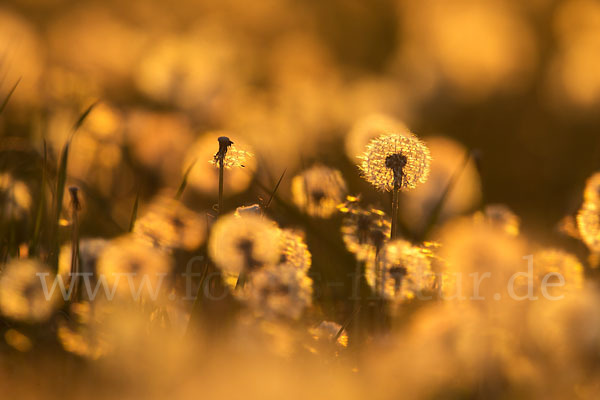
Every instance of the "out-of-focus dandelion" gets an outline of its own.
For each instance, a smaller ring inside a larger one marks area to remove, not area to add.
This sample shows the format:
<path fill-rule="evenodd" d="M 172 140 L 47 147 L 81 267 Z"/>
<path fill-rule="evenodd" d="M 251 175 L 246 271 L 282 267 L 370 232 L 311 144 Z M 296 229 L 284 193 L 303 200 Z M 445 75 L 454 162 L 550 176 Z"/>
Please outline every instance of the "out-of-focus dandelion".
<path fill-rule="evenodd" d="M 520 230 L 520 219 L 508 206 L 501 204 L 491 204 L 485 206 L 483 212 L 477 212 L 474 217 L 475 221 L 486 224 L 494 228 L 504 232 L 510 235 L 517 236 Z"/>
<path fill-rule="evenodd" d="M 481 200 L 481 187 L 477 169 L 473 160 L 469 160 L 466 165 L 462 168 L 467 150 L 463 145 L 449 138 L 439 136 L 424 139 L 431 152 L 432 159 L 430 173 L 426 182 L 413 190 L 406 192 L 403 197 L 400 211 L 405 222 L 417 231 L 423 228 L 450 182 L 454 179 L 453 186 L 444 201 L 437 222 L 441 222 L 454 215 L 469 211 Z M 455 178 L 455 174 L 460 174 Z"/>
<path fill-rule="evenodd" d="M 431 267 L 430 259 L 420 248 L 412 245 L 408 242 L 403 240 L 397 240 L 388 243 L 383 247 L 373 262 L 367 262 L 365 273 L 366 281 L 376 293 L 389 300 L 400 302 L 412 299 L 421 292 L 432 289 L 435 277 Z"/>
<path fill-rule="evenodd" d="M 0 312 L 10 318 L 27 322 L 44 322 L 50 317 L 57 307 L 60 300 L 60 291 L 57 284 L 56 290 L 52 293 L 52 288 L 54 284 L 54 275 L 48 267 L 34 260 L 16 260 L 5 266 L 0 277 Z"/>
<path fill-rule="evenodd" d="M 182 248 L 186 250 L 193 250 L 200 246 L 206 238 L 207 224 L 206 218 L 187 208 L 182 204 L 176 200 L 165 197 L 159 197 L 153 201 L 144 215 L 135 222 L 133 233 L 154 246 L 167 249 L 178 248 Z"/>
<path fill-rule="evenodd" d="M 592 253 L 600 253 L 600 204 L 593 203 L 589 202 L 590 203 L 584 203 L 577 214 L 577 224 L 581 238 Z"/>
<path fill-rule="evenodd" d="M 220 137 L 227 136 L 226 132 L 210 132 L 201 136 L 187 151 L 182 168 L 187 169 L 190 165 L 194 164 L 188 176 L 188 185 L 192 188 L 205 194 L 212 195 L 219 189 L 219 175 L 218 160 L 215 160 L 215 145 Z M 256 165 L 256 161 L 243 140 L 236 138 L 235 143 L 228 147 L 223 160 L 223 165 L 227 169 L 226 178 L 223 183 L 225 192 L 231 194 L 239 193 L 247 188 L 252 178 Z"/>
<path fill-rule="evenodd" d="M 312 216 L 323 218 L 328 218 L 336 212 L 338 205 L 342 202 L 347 191 L 346 184 L 342 176 L 340 171 L 319 165 L 315 165 L 296 176 L 292 179 L 291 187 L 294 203 L 302 210 Z"/>
<path fill-rule="evenodd" d="M 584 191 L 584 203 L 593 203 L 600 204 L 600 172 L 597 172 L 587 179 Z"/>
<path fill-rule="evenodd" d="M 67 351 L 80 356 L 95 360 L 108 353 L 111 348 L 111 344 L 106 335 L 100 328 L 107 310 L 101 306 L 101 302 L 90 303 L 85 302 L 71 304 L 71 312 L 74 317 L 72 322 L 60 321 L 58 326 L 57 335 L 62 346 Z"/>
<path fill-rule="evenodd" d="M 13 348 L 21 352 L 26 352 L 32 349 L 33 344 L 29 337 L 14 329 L 9 329 L 4 333 L 4 338 L 7 344 Z"/>
<path fill-rule="evenodd" d="M 259 204 L 253 204 L 252 205 L 246 206 L 241 206 L 236 208 L 235 215 L 238 216 L 243 216 L 249 214 L 260 215 L 262 214 L 262 210 Z"/>
<path fill-rule="evenodd" d="M 364 154 L 360 157 L 362 161 L 360 168 L 363 177 L 380 191 L 393 191 L 392 204 L 392 219 L 391 238 L 395 239 L 396 235 L 398 214 L 398 203 L 399 191 L 414 188 L 420 183 L 424 183 L 428 177 L 431 157 L 429 150 L 426 145 L 414 136 L 405 136 L 397 134 L 382 135 L 370 141 Z"/>
<path fill-rule="evenodd" d="M 132 235 L 126 235 L 110 241 L 101 253 L 97 265 L 98 279 L 104 280 L 111 290 L 115 289 L 125 298 L 131 295 L 136 301 L 138 296 L 149 294 L 151 298 L 165 290 L 166 279 L 172 268 L 172 258 L 164 251 L 151 246 L 146 242 L 138 239 Z"/>
<path fill-rule="evenodd" d="M 306 273 L 310 268 L 312 260 L 312 256 L 307 246 L 301 233 L 290 229 L 283 229 L 280 231 L 281 243 L 281 256 L 279 262 L 288 264 L 296 267 L 300 270 Z"/>
<path fill-rule="evenodd" d="M 309 333 L 314 341 L 308 347 L 310 351 L 316 354 L 325 355 L 331 354 L 334 355 L 338 355 L 339 351 L 342 350 L 348 346 L 348 335 L 345 329 L 340 325 L 332 321 L 323 321 L 317 326 L 309 329 Z"/>
<path fill-rule="evenodd" d="M 375 113 L 369 114 L 364 117 L 357 120 L 352 127 L 345 139 L 345 148 L 347 156 L 354 162 L 363 154 L 365 148 L 371 140 L 385 134 L 399 134 L 407 136 L 413 135 L 405 124 L 386 114 Z"/>
<path fill-rule="evenodd" d="M 268 319 L 280 319 L 278 318 L 297 320 L 311 303 L 312 299 L 312 280 L 307 277 L 304 272 L 300 270 L 295 266 L 288 264 L 266 266 L 252 274 L 248 283 L 244 288 L 246 303 L 256 315 Z"/>
<path fill-rule="evenodd" d="M 366 260 L 379 251 L 390 237 L 391 224 L 389 218 L 386 217 L 384 212 L 375 208 L 365 209 L 360 206 L 358 197 L 348 196 L 346 202 L 339 207 L 340 211 L 346 215 L 343 220 L 341 228 L 342 238 L 348 250 L 356 255 L 356 258 L 360 261 Z"/>
<path fill-rule="evenodd" d="M 6 219 L 19 220 L 25 218 L 29 213 L 32 204 L 32 200 L 30 192 L 26 184 L 20 180 L 16 180 L 8 173 L 0 173 L 0 206 L 1 214 L 5 220 Z"/>
<path fill-rule="evenodd" d="M 583 267 L 577 258 L 573 255 L 561 250 L 551 249 L 546 249 L 533 254 L 534 282 L 535 287 L 540 287 L 547 283 L 546 291 L 552 296 L 557 297 L 564 293 L 582 290 L 584 281 Z M 561 280 L 557 285 L 557 279 Z"/>
<path fill-rule="evenodd" d="M 225 281 L 231 288 L 235 287 L 240 274 L 249 274 L 267 265 L 274 265 L 280 261 L 282 248 L 281 231 L 274 222 L 265 217 L 252 214 L 246 214 L 239 217 L 231 214 L 220 217 L 212 228 L 208 246 L 210 256 L 223 273 Z"/>

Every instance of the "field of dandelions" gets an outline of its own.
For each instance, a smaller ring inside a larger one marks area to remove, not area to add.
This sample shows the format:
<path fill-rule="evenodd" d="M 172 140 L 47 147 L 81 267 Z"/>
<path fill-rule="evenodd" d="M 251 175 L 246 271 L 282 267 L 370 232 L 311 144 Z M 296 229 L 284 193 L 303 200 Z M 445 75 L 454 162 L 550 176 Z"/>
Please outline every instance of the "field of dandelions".
<path fill-rule="evenodd" d="M 267 0 L 250 3 L 239 0 L 154 2 L 10 0 L 0 6 L 0 397 L 4 399 L 193 399 L 600 399 L 600 181 L 598 111 L 600 104 L 600 4 L 594 0 L 534 1 L 315 1 Z"/>

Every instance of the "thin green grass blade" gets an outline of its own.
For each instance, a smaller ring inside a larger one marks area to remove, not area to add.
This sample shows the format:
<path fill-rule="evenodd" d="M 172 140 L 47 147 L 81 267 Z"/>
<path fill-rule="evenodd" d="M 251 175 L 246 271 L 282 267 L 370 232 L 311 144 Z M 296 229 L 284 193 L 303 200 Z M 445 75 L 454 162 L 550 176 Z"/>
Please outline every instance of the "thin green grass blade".
<path fill-rule="evenodd" d="M 138 189 L 133 207 L 131 215 L 129 227 L 128 232 L 132 232 L 137 218 L 138 207 L 139 203 L 139 198 L 140 194 Z"/>
<path fill-rule="evenodd" d="M 275 187 L 271 193 L 268 201 L 265 206 L 265 209 L 269 207 L 280 185 L 284 177 L 287 170 L 285 168 L 277 183 Z"/>
<path fill-rule="evenodd" d="M 32 237 L 32 242 L 30 252 L 36 256 L 38 248 L 45 205 L 46 187 L 46 180 L 47 158 L 47 143 L 45 138 L 43 142 L 44 154 L 43 161 L 41 182 L 40 189 L 40 195 L 37 209 L 35 222 L 34 229 Z"/>
<path fill-rule="evenodd" d="M 19 78 L 9 92 L 4 100 L 0 106 L 0 116 L 6 107 L 10 99 L 15 91 L 21 80 L 21 77 L 19 77 Z"/>
<path fill-rule="evenodd" d="M 178 200 L 180 199 L 187 185 L 188 177 L 191 171 L 195 164 L 196 164 L 197 160 L 194 160 L 191 164 L 186 170 L 184 174 L 175 196 L 175 199 Z"/>

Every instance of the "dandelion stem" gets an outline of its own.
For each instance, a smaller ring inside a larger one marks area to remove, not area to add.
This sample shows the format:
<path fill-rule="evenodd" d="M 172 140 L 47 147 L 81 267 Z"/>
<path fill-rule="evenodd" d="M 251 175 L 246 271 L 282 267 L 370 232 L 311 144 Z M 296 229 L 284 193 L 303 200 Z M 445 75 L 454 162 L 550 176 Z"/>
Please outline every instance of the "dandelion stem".
<path fill-rule="evenodd" d="M 391 220 L 392 218 L 391 225 L 391 240 L 395 240 L 397 236 L 398 217 L 399 199 L 399 194 L 400 188 L 396 183 L 392 192 L 392 211 Z"/>
<path fill-rule="evenodd" d="M 219 158 L 219 183 L 218 204 L 218 215 L 222 215 L 223 211 L 223 191 L 224 169 L 224 162 L 223 158 Z"/>

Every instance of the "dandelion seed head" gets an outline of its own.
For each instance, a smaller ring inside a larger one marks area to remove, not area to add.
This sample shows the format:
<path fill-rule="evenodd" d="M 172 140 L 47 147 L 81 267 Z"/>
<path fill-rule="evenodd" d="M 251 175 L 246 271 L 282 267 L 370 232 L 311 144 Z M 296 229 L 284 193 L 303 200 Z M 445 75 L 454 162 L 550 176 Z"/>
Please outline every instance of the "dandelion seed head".
<path fill-rule="evenodd" d="M 246 214 L 262 215 L 262 210 L 259 204 L 253 204 L 249 206 L 241 206 L 236 208 L 235 215 L 238 216 L 242 216 Z"/>
<path fill-rule="evenodd" d="M 191 251 L 199 247 L 204 241 L 206 237 L 207 225 L 206 218 L 199 214 L 190 210 L 178 201 L 174 199 L 165 197 L 160 197 L 153 201 L 144 215 L 135 222 L 133 233 L 154 246 L 168 249 L 179 248 Z"/>
<path fill-rule="evenodd" d="M 347 347 L 348 343 L 348 335 L 345 329 L 342 329 L 342 326 L 332 321 L 322 321 L 319 325 L 315 327 L 310 329 L 310 333 L 313 339 L 318 342 L 323 342 L 327 345 L 334 344 L 339 347 L 343 348 Z M 337 336 L 341 329 L 342 331 L 339 336 Z"/>
<path fill-rule="evenodd" d="M 431 157 L 429 150 L 426 145 L 414 136 L 406 136 L 398 134 L 391 135 L 382 135 L 370 141 L 364 154 L 360 157 L 362 161 L 359 167 L 364 178 L 379 190 L 384 191 L 392 191 L 395 185 L 404 190 L 414 188 L 419 184 L 427 181 Z"/>
<path fill-rule="evenodd" d="M 342 221 L 341 231 L 343 240 L 348 250 L 355 255 L 358 260 L 363 261 L 374 257 L 375 253 L 383 246 L 385 241 L 389 240 L 391 229 L 391 221 L 386 217 L 384 212 L 375 208 L 365 209 L 360 206 L 356 197 L 348 196 L 348 201 L 339 207 L 340 211 L 346 214 Z"/>
<path fill-rule="evenodd" d="M 584 202 L 587 203 L 596 203 L 596 204 L 600 203 L 600 171 L 591 176 L 586 182 L 584 193 Z"/>
<path fill-rule="evenodd" d="M 117 291 L 124 296 L 131 296 L 130 279 L 134 286 L 134 290 L 139 289 L 145 281 L 154 291 L 158 288 L 162 278 L 170 273 L 173 265 L 171 257 L 164 251 L 150 245 L 146 242 L 137 238 L 132 233 L 117 238 L 110 241 L 101 253 L 97 263 L 98 277 L 105 278 L 110 288 L 117 286 Z M 147 287 L 140 292 L 144 295 L 148 293 Z"/>
<path fill-rule="evenodd" d="M 60 301 L 60 290 L 56 290 L 53 295 L 46 299 L 42 279 L 49 290 L 54 282 L 54 275 L 48 267 L 34 260 L 16 260 L 5 266 L 0 276 L 0 312 L 10 318 L 32 323 L 46 321 L 54 312 Z"/>
<path fill-rule="evenodd" d="M 577 215 L 577 224 L 579 231 L 582 240 L 593 253 L 600 253 L 600 204 L 589 202 L 583 204 Z"/>
<path fill-rule="evenodd" d="M 3 214 L 8 218 L 16 220 L 25 218 L 29 213 L 32 203 L 32 198 L 28 186 L 22 181 L 14 179 L 9 173 L 0 173 L 0 206 L 3 210 Z"/>
<path fill-rule="evenodd" d="M 237 148 L 229 138 L 225 136 L 218 136 L 219 149 L 218 151 L 209 162 L 218 167 L 220 163 L 220 159 L 223 159 L 224 168 L 245 167 L 246 160 L 253 156 L 250 152 Z"/>
<path fill-rule="evenodd" d="M 552 296 L 558 296 L 566 292 L 582 290 L 584 282 L 583 266 L 575 256 L 564 251 L 555 249 L 546 249 L 533 254 L 533 262 L 535 285 L 534 287 L 540 287 L 545 277 L 549 274 L 559 274 L 564 280 L 565 284 L 562 286 L 554 286 L 546 288 Z M 546 278 L 548 282 L 555 282 L 555 278 Z"/>
<path fill-rule="evenodd" d="M 356 161 L 359 156 L 361 156 L 370 140 L 385 134 L 398 134 L 408 136 L 413 136 L 409 129 L 401 122 L 388 115 L 377 113 L 366 115 L 366 116 L 357 120 L 346 137 L 345 142 L 345 147 L 347 155 L 352 161 Z"/>
<path fill-rule="evenodd" d="M 340 171 L 319 165 L 315 165 L 293 178 L 291 184 L 291 189 L 294 202 L 298 207 L 309 215 L 321 218 L 328 218 L 335 213 L 339 204 L 343 201 L 347 191 L 346 184 Z"/>
<path fill-rule="evenodd" d="M 303 312 L 312 303 L 312 280 L 307 277 L 304 272 L 300 270 L 295 266 L 288 264 L 266 266 L 252 274 L 249 281 L 244 287 L 246 303 L 257 316 L 270 320 L 281 318 L 295 320 L 299 319 Z"/>
<path fill-rule="evenodd" d="M 73 321 L 68 322 L 61 320 L 58 325 L 57 336 L 61 344 L 65 350 L 76 355 L 94 360 L 96 360 L 105 355 L 112 349 L 112 345 L 104 331 L 100 328 L 105 319 L 107 312 L 106 307 L 100 302 L 91 303 L 87 302 L 79 302 L 71 305 L 71 313 L 73 316 Z"/>
<path fill-rule="evenodd" d="M 368 259 L 365 270 L 365 276 L 369 286 L 389 300 L 400 302 L 412 299 L 419 293 L 432 288 L 435 276 L 432 271 L 429 257 L 418 247 L 412 245 L 404 239 L 386 243 L 375 259 Z"/>
<path fill-rule="evenodd" d="M 302 234 L 290 229 L 282 229 L 280 232 L 281 242 L 282 240 L 280 263 L 288 264 L 293 266 L 306 273 L 310 268 L 312 260 L 311 254 L 305 242 Z"/>
<path fill-rule="evenodd" d="M 267 218 L 253 214 L 245 214 L 239 217 L 229 213 L 219 218 L 212 228 L 209 240 L 208 247 L 210 257 L 221 270 L 224 276 L 225 282 L 231 287 L 235 287 L 239 274 L 243 272 L 250 272 L 261 268 L 267 265 L 273 265 L 279 262 L 281 255 L 281 231 L 274 222 Z"/>

